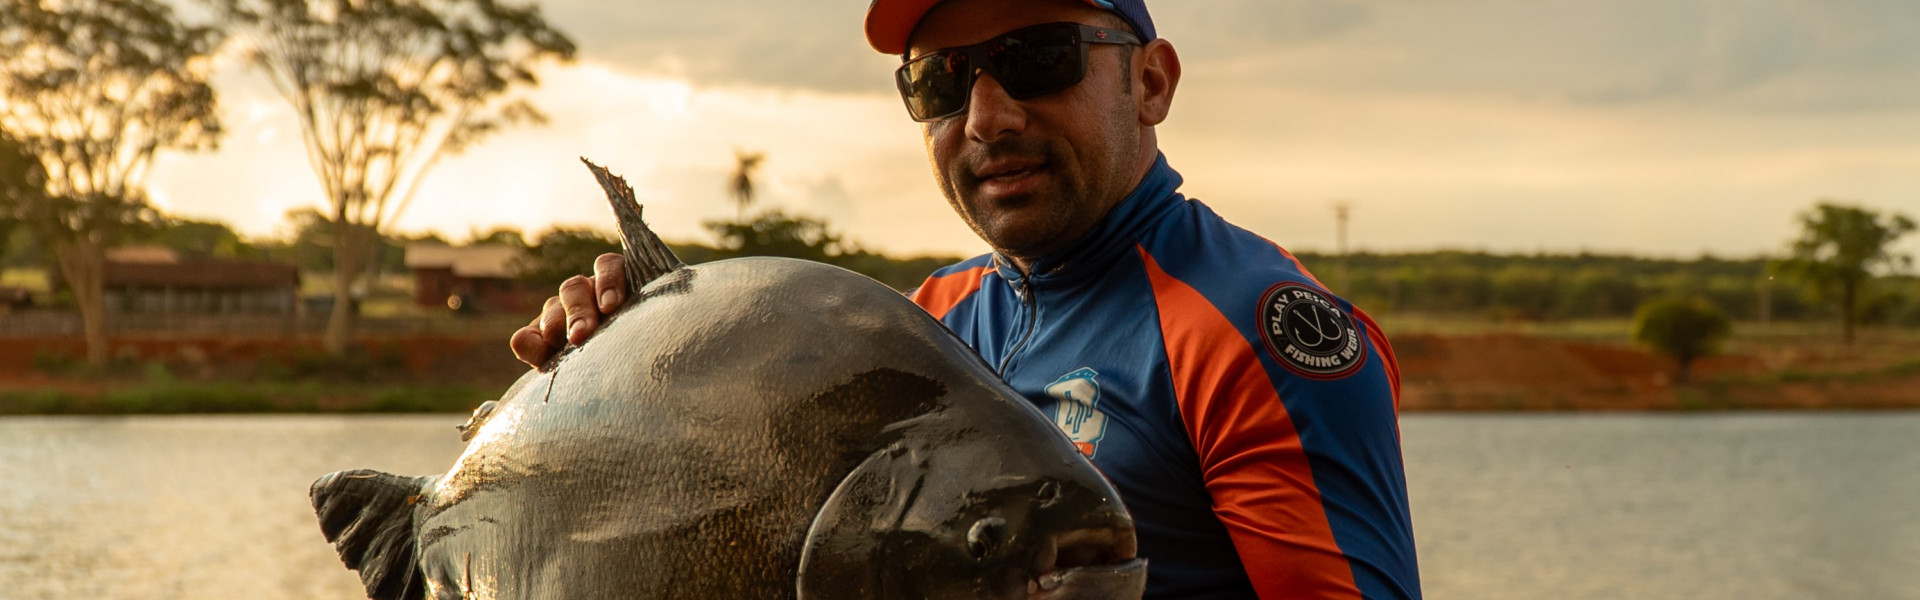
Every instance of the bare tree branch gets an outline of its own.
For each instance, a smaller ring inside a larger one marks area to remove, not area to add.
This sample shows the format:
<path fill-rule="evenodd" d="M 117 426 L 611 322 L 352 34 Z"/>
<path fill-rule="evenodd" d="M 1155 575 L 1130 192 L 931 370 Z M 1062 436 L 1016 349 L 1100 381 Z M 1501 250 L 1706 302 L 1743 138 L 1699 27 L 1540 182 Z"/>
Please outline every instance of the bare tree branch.
<path fill-rule="evenodd" d="M 537 85 L 532 68 L 545 61 L 572 59 L 574 43 L 546 23 L 535 6 L 518 7 L 487 0 L 209 0 L 219 18 L 248 45 L 250 58 L 265 71 L 298 114 L 312 167 L 326 194 L 336 226 L 336 303 L 326 342 L 330 351 L 344 352 L 350 332 L 351 314 L 346 296 L 373 253 L 381 230 L 400 217 L 421 180 L 445 154 L 459 151 L 496 130 L 501 115 L 517 110 L 516 91 Z"/>
<path fill-rule="evenodd" d="M 39 194 L 0 194 L 0 210 L 31 225 L 55 250 L 57 264 L 75 293 L 86 328 L 90 358 L 98 362 L 106 357 L 101 271 L 104 248 L 153 223 L 157 215 L 146 205 L 146 180 L 159 149 L 211 149 L 220 133 L 213 92 L 207 81 L 210 55 L 219 42 L 217 31 L 178 23 L 168 5 L 157 0 L 0 0 L 0 133 L 14 149 L 38 162 L 35 179 Z"/>

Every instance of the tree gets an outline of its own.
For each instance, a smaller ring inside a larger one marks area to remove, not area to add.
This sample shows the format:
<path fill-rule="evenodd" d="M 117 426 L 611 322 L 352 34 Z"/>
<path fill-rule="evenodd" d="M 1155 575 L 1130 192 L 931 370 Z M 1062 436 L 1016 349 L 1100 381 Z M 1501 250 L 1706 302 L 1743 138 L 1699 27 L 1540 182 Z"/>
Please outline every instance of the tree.
<path fill-rule="evenodd" d="M 600 254 L 621 252 L 621 243 L 609 234 L 591 229 L 556 227 L 538 236 L 535 245 L 527 246 L 527 252 L 517 263 L 521 279 L 546 289 L 555 289 L 566 279 L 580 273 L 583 265 L 591 265 Z"/>
<path fill-rule="evenodd" d="M 8 195 L 6 210 L 28 224 L 41 242 L 52 247 L 58 269 L 73 292 L 83 320 L 89 359 L 99 364 L 107 358 L 102 281 L 104 249 L 153 225 L 159 216 L 146 203 L 146 182 L 157 152 L 163 149 L 197 150 L 214 147 L 220 132 L 213 91 L 207 81 L 211 55 L 220 37 L 210 28 L 187 26 L 176 20 L 167 4 L 154 0 L 0 0 L 0 127 L 26 155 L 37 157 L 43 194 Z"/>
<path fill-rule="evenodd" d="M 527 247 L 527 243 L 523 234 L 519 229 L 510 227 L 497 227 L 489 231 L 482 233 L 476 229 L 471 233 L 469 244 L 479 244 L 502 245 L 523 248 Z"/>
<path fill-rule="evenodd" d="M 736 204 L 736 222 L 745 222 L 746 211 L 756 198 L 756 187 L 754 179 L 760 164 L 766 159 L 764 153 L 756 152 L 748 152 L 735 149 L 736 166 L 729 183 L 729 191 Z"/>
<path fill-rule="evenodd" d="M 1800 216 L 1802 231 L 1799 238 L 1792 243 L 1789 257 L 1771 263 L 1772 272 L 1799 281 L 1816 301 L 1837 305 L 1843 321 L 1843 340 L 1852 343 L 1867 288 L 1874 278 L 1876 269 L 1898 270 L 1911 266 L 1913 257 L 1893 252 L 1892 245 L 1896 240 L 1915 229 L 1916 223 L 1905 215 L 1894 213 L 1884 215 L 1861 207 L 1822 202 Z"/>
<path fill-rule="evenodd" d="M 1676 382 L 1685 383 L 1689 378 L 1691 365 L 1697 359 L 1717 352 L 1720 345 L 1731 332 L 1730 320 L 1724 312 L 1707 300 L 1697 297 L 1667 296 L 1648 301 L 1637 310 L 1634 323 L 1633 336 L 1636 341 L 1667 357 L 1674 359 L 1677 364 Z"/>
<path fill-rule="evenodd" d="M 836 258 L 852 250 L 839 234 L 832 232 L 825 221 L 802 216 L 790 216 L 777 209 L 765 212 L 748 221 L 710 221 L 703 223 L 719 240 L 719 249 L 727 256 L 777 256 L 798 258 L 831 263 Z"/>
<path fill-rule="evenodd" d="M 383 229 L 402 214 L 419 182 L 441 158 L 469 147 L 504 127 L 545 121 L 539 110 L 513 92 L 539 84 L 532 69 L 548 60 L 571 60 L 575 50 L 573 42 L 545 22 L 538 8 L 510 6 L 487 0 L 211 0 L 219 17 L 244 38 L 249 59 L 265 71 L 298 116 L 309 160 L 327 199 L 334 236 L 336 294 L 347 295 L 377 256 Z M 335 301 L 325 340 L 326 349 L 337 355 L 347 352 L 353 327 L 349 301 Z"/>
<path fill-rule="evenodd" d="M 262 254 L 225 223 L 213 221 L 202 221 L 169 217 L 163 219 L 151 237 L 152 243 L 169 248 L 184 256 L 198 258 L 218 257 L 223 258 L 257 258 Z"/>
<path fill-rule="evenodd" d="M 6 245 L 0 247 L 0 253 L 10 249 L 15 243 L 12 238 L 24 217 L 25 207 L 45 205 L 51 201 L 46 198 L 45 171 L 38 158 L 4 131 L 0 129 L 0 208 L 0 229 L 4 229 Z"/>

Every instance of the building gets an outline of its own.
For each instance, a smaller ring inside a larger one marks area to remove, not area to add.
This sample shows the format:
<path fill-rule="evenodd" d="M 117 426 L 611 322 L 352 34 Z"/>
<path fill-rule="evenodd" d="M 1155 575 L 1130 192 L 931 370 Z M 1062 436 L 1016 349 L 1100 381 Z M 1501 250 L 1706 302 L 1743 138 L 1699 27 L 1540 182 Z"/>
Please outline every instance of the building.
<path fill-rule="evenodd" d="M 0 286 L 0 312 L 16 310 L 30 309 L 34 307 L 32 292 L 29 288 L 10 286 Z"/>
<path fill-rule="evenodd" d="M 495 313 L 532 314 L 551 291 L 535 289 L 519 280 L 518 260 L 524 255 L 522 249 L 501 245 L 477 245 L 457 247 L 431 243 L 415 243 L 406 246 L 404 262 L 414 275 L 415 302 L 418 307 Z"/>
<path fill-rule="evenodd" d="M 292 314 L 296 311 L 300 280 L 297 268 L 288 263 L 211 258 L 182 259 L 175 251 L 162 247 L 141 246 L 108 249 L 102 275 L 106 310 L 112 313 L 167 314 Z"/>

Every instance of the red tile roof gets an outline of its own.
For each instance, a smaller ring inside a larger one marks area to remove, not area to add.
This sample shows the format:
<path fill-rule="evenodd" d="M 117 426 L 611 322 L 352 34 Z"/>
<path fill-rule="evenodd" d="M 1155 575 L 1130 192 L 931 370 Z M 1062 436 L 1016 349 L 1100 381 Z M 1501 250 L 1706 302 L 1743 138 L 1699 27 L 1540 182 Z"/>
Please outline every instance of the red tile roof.
<path fill-rule="evenodd" d="M 177 263 L 156 263 L 107 261 L 103 272 L 104 284 L 108 287 L 155 287 L 235 289 L 297 287 L 299 283 L 298 269 L 293 264 L 220 259 L 187 259 Z"/>

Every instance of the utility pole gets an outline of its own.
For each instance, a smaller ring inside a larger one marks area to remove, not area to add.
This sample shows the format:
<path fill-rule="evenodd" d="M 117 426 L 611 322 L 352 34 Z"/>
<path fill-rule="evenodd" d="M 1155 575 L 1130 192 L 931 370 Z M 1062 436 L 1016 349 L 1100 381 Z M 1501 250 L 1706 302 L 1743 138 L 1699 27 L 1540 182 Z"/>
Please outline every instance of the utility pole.
<path fill-rule="evenodd" d="M 1351 209 L 1351 200 L 1335 200 L 1333 205 L 1337 223 L 1337 251 L 1339 256 L 1338 273 L 1340 293 L 1351 293 L 1350 264 L 1350 254 L 1348 242 L 1348 226 Z"/>
<path fill-rule="evenodd" d="M 1760 266 L 1758 318 L 1761 332 L 1764 336 L 1770 323 L 1772 310 L 1771 287 L 1772 276 L 1769 272 L 1769 260 L 1762 260 Z"/>

